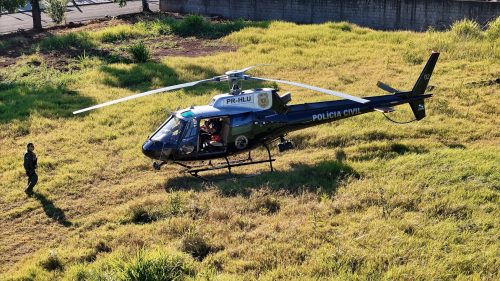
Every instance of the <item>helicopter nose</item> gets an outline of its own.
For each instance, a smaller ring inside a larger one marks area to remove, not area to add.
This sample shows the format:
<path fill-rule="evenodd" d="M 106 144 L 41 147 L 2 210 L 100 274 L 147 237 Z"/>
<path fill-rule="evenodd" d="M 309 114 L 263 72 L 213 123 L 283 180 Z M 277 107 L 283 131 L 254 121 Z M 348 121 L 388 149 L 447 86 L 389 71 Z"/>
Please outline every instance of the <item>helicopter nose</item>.
<path fill-rule="evenodd" d="M 142 151 L 144 155 L 150 158 L 155 158 L 155 152 L 152 148 L 153 144 L 153 142 L 149 140 L 148 140 L 143 144 L 142 149 Z"/>
<path fill-rule="evenodd" d="M 166 160 L 170 156 L 171 148 L 165 148 L 165 146 L 163 143 L 155 141 L 148 140 L 143 144 L 142 149 L 143 154 L 152 159 L 159 160 Z"/>

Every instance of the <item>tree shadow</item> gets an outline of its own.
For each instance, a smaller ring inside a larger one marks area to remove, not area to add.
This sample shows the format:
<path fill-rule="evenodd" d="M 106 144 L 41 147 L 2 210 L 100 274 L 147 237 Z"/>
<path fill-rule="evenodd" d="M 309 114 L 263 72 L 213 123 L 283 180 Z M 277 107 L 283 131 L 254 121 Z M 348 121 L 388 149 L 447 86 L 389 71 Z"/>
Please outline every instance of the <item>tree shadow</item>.
<path fill-rule="evenodd" d="M 22 121 L 28 119 L 32 113 L 36 113 L 44 117 L 49 118 L 71 117 L 73 111 L 90 106 L 95 102 L 92 98 L 79 95 L 77 91 L 71 90 L 64 86 L 54 86 L 32 87 L 27 85 L 12 83 L 0 83 L 0 123 L 8 123 L 14 120 L 18 120 Z"/>
<path fill-rule="evenodd" d="M 252 190 L 265 188 L 276 191 L 284 191 L 291 194 L 298 194 L 305 190 L 330 194 L 334 194 L 341 183 L 349 178 L 359 178 L 359 174 L 353 168 L 346 164 L 338 161 L 324 161 L 311 165 L 305 164 L 291 164 L 291 169 L 286 171 L 264 172 L 257 175 L 251 175 L 240 173 L 227 174 L 219 173 L 215 175 L 201 175 L 208 181 L 204 182 L 189 175 L 183 175 L 169 179 L 164 184 L 165 191 L 176 190 L 193 190 L 200 191 L 210 188 L 217 188 L 224 196 L 234 196 L 238 195 L 247 196 L 251 194 Z"/>
<path fill-rule="evenodd" d="M 417 145 L 413 145 L 397 143 L 393 143 L 385 146 L 374 146 L 361 149 L 361 154 L 349 157 L 350 160 L 359 161 L 367 161 L 372 160 L 377 158 L 384 159 L 391 159 L 407 154 L 411 153 L 418 154 L 428 153 L 429 149 L 423 146 Z"/>
<path fill-rule="evenodd" d="M 65 215 L 63 210 L 55 206 L 52 201 L 46 198 L 43 194 L 36 192 L 34 192 L 34 198 L 38 200 L 42 205 L 44 211 L 47 216 L 48 217 L 56 221 L 65 227 L 68 227 L 72 225 L 72 223 L 66 219 Z"/>
<path fill-rule="evenodd" d="M 161 83 L 162 87 L 190 82 L 197 79 L 189 80 L 180 79 L 177 71 L 161 63 L 153 62 L 145 62 L 147 63 L 136 64 L 129 68 L 122 68 L 115 66 L 102 66 L 100 70 L 111 76 L 104 78 L 103 83 L 108 86 L 117 87 L 123 87 L 133 91 L 145 91 L 150 89 L 156 84 Z M 183 65 L 181 70 L 194 74 L 201 80 L 220 75 L 211 68 L 207 68 L 192 64 Z M 202 95 L 207 93 L 214 89 L 227 90 L 227 82 L 225 83 L 211 83 L 201 84 L 194 87 L 185 88 L 186 93 L 193 95 Z"/>

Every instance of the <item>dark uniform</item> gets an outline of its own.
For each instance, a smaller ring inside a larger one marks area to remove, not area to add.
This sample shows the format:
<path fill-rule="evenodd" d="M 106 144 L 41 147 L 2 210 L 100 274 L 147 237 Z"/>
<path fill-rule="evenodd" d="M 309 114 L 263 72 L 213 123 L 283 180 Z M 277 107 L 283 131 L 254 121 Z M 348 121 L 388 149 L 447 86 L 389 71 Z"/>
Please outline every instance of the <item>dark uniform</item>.
<path fill-rule="evenodd" d="M 26 173 L 28 177 L 28 184 L 25 190 L 25 192 L 29 195 L 33 194 L 33 189 L 36 184 L 38 180 L 38 177 L 35 171 L 37 167 L 37 159 L 35 153 L 29 150 L 24 154 L 24 167 L 26 171 Z"/>

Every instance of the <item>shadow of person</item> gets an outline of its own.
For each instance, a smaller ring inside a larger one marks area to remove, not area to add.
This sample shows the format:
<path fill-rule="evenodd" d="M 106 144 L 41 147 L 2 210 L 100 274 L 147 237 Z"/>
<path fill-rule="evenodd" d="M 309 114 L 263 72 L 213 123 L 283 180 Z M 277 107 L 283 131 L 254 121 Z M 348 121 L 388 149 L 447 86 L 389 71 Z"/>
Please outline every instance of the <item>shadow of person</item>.
<path fill-rule="evenodd" d="M 72 225 L 72 223 L 66 219 L 65 215 L 62 209 L 59 208 L 54 205 L 52 201 L 46 198 L 43 194 L 36 192 L 34 192 L 33 197 L 39 201 L 42 205 L 44 211 L 47 216 L 65 227 L 68 227 Z"/>

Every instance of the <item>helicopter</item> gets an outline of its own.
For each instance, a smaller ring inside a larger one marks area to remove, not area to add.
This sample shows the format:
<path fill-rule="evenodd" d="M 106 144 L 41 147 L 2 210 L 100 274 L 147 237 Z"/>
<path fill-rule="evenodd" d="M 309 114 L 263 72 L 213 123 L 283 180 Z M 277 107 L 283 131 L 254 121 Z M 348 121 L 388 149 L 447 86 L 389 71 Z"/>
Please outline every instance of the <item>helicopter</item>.
<path fill-rule="evenodd" d="M 376 86 L 391 94 L 381 96 L 357 97 L 343 93 L 296 82 L 251 76 L 245 73 L 258 66 L 252 66 L 238 70 L 229 71 L 220 76 L 161 88 L 110 101 L 72 112 L 76 114 L 146 96 L 194 86 L 204 83 L 228 81 L 230 88 L 229 93 L 215 95 L 208 105 L 194 106 L 173 112 L 148 138 L 142 146 L 143 154 L 154 160 L 153 167 L 158 170 L 165 164 L 173 163 L 184 167 L 186 172 L 196 177 L 203 179 L 198 173 L 211 170 L 228 169 L 230 174 L 232 167 L 265 163 L 269 163 L 271 172 L 273 159 L 268 145 L 279 139 L 278 148 L 281 153 L 294 147 L 293 142 L 284 138 L 290 132 L 375 111 L 385 114 L 394 111 L 394 106 L 405 104 L 409 104 L 417 122 L 426 116 L 424 100 L 433 96 L 426 92 L 433 71 L 440 53 L 433 51 L 424 68 L 411 91 L 401 91 L 379 81 Z M 247 80 L 264 81 L 290 85 L 307 89 L 342 98 L 343 100 L 328 101 L 299 104 L 290 104 L 291 94 L 278 95 L 278 90 L 271 88 L 257 88 L 245 90 L 241 89 L 241 82 Z M 267 150 L 268 160 L 252 160 L 251 151 L 262 145 Z M 248 158 L 230 161 L 228 156 L 248 152 Z M 213 164 L 211 160 L 223 158 L 225 162 Z M 202 164 L 195 165 L 189 164 L 197 161 Z"/>

